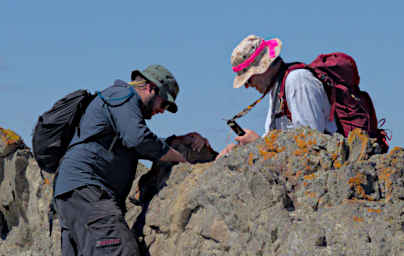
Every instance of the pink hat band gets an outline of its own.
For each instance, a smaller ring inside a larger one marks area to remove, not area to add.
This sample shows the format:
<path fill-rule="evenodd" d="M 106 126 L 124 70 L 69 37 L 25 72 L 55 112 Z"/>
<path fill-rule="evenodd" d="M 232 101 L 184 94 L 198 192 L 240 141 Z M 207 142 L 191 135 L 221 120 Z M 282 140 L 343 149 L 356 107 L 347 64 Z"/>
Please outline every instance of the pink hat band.
<path fill-rule="evenodd" d="M 249 58 L 248 57 L 245 61 L 238 65 L 232 68 L 234 72 L 238 72 L 243 70 L 243 69 L 247 68 L 254 62 L 256 58 L 266 46 L 267 47 L 269 48 L 269 55 L 271 59 L 275 57 L 276 56 L 275 47 L 279 45 L 277 40 L 272 39 L 272 40 L 267 41 L 263 40 L 260 45 Z"/>

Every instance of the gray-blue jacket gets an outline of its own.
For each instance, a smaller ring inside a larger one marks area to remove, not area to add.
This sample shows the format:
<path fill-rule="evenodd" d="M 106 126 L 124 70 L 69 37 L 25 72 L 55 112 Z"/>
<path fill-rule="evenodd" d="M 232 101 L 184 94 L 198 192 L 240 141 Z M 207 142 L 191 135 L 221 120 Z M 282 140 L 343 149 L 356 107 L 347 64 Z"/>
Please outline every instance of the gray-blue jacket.
<path fill-rule="evenodd" d="M 128 195 L 134 179 L 137 166 L 138 159 L 159 160 L 170 148 L 165 142 L 150 131 L 145 122 L 143 113 L 144 105 L 135 90 L 131 90 L 129 85 L 123 81 L 117 80 L 114 85 L 101 92 L 104 99 L 114 106 L 108 106 L 98 95 L 90 104 L 81 118 L 79 133 L 77 130 L 70 144 L 79 143 L 95 135 L 97 139 L 91 139 L 87 142 L 78 144 L 70 148 L 66 153 L 59 167 L 59 173 L 55 185 L 55 197 L 79 187 L 90 184 L 100 186 L 122 203 Z M 119 138 L 110 152 L 109 148 L 116 134 Z M 132 91 L 133 96 L 127 97 Z"/>

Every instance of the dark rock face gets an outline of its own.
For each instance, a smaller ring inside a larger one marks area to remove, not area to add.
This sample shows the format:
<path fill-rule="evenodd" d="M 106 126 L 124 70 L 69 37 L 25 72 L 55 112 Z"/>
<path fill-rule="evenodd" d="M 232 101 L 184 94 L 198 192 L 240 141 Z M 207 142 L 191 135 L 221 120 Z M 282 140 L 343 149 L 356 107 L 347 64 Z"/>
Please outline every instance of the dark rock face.
<path fill-rule="evenodd" d="M 146 199 L 147 209 L 143 214 L 144 220 L 140 230 L 136 229 L 143 206 L 136 206 L 128 201 L 127 221 L 136 233 L 143 236 L 141 240 L 145 250 L 145 255 L 327 255 L 404 255 L 404 148 L 394 148 L 387 154 L 375 154 L 381 149 L 365 135 L 358 131 L 352 132 L 348 139 L 338 135 L 331 136 L 307 129 L 285 131 L 273 131 L 265 138 L 246 146 L 238 147 L 230 154 L 215 162 L 199 164 L 180 164 L 168 169 L 161 166 L 154 171 L 159 178 L 150 181 L 156 189 L 151 198 Z M 9 143 L 0 144 L 0 152 L 8 152 L 0 156 L 0 212 L 4 217 L 0 222 L 9 229 L 6 240 L 0 240 L 0 255 L 60 255 L 60 235 L 59 224 L 55 220 L 52 238 L 48 236 L 47 210 L 51 195 L 51 187 L 40 175 L 38 167 L 27 149 L 16 147 L 11 151 Z M 147 168 L 139 166 L 136 180 L 131 192 L 131 197 L 135 196 L 140 175 L 147 172 Z"/>
<path fill-rule="evenodd" d="M 0 238 L 3 240 L 5 240 L 9 231 L 8 229 L 8 225 L 2 212 L 0 212 Z"/>

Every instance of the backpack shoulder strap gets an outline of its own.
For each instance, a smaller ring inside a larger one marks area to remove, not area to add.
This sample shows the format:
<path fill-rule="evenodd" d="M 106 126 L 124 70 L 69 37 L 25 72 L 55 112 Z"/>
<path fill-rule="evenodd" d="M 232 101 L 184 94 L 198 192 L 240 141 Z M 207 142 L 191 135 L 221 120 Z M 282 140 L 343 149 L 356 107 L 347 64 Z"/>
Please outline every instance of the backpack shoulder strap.
<path fill-rule="evenodd" d="M 281 82 L 279 93 L 278 97 L 281 103 L 280 106 L 281 111 L 276 117 L 280 116 L 285 115 L 291 120 L 291 114 L 288 108 L 286 99 L 285 90 L 286 79 L 290 72 L 299 69 L 310 69 L 308 65 L 304 63 L 296 62 L 292 63 L 287 64 L 287 66 L 286 70 L 283 75 Z"/>

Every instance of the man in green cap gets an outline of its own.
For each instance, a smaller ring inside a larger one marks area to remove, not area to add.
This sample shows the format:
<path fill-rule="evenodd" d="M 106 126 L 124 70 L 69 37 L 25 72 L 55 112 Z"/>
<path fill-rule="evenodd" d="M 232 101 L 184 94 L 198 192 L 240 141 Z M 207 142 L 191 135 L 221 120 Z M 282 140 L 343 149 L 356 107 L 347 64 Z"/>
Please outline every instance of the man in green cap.
<path fill-rule="evenodd" d="M 151 119 L 155 114 L 163 113 L 167 110 L 173 113 L 177 113 L 177 106 L 175 100 L 179 92 L 179 88 L 175 78 L 167 69 L 160 65 L 151 65 L 142 71 L 136 70 L 131 73 L 132 82 L 127 83 L 117 79 L 113 85 L 105 89 L 90 103 L 82 117 L 80 124 L 71 142 L 71 146 L 61 161 L 57 178 L 55 182 L 55 207 L 59 217 L 62 234 L 62 255 L 140 255 L 136 239 L 124 219 L 125 209 L 125 200 L 131 188 L 135 175 L 138 159 L 156 160 L 171 162 L 186 162 L 185 158 L 177 151 L 169 146 L 164 139 L 158 137 L 146 126 L 145 119 Z M 206 139 L 194 132 L 183 136 L 172 136 L 171 139 L 191 141 L 194 150 L 199 150 L 205 146 L 209 145 Z"/>

